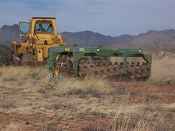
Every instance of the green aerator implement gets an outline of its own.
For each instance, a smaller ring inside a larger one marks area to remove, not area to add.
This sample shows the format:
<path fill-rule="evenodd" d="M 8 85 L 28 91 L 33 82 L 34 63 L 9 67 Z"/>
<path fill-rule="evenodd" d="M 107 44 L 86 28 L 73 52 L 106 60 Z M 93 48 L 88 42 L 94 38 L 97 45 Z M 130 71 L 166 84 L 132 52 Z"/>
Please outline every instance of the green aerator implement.
<path fill-rule="evenodd" d="M 48 66 L 50 73 L 50 78 L 65 77 L 75 77 L 75 76 L 80 78 L 93 77 L 108 79 L 123 80 L 134 80 L 141 81 L 146 80 L 150 77 L 151 73 L 151 67 L 152 59 L 151 55 L 145 53 L 144 50 L 140 49 L 131 49 L 109 48 L 67 48 L 64 46 L 59 45 L 61 46 L 50 48 L 48 53 Z"/>

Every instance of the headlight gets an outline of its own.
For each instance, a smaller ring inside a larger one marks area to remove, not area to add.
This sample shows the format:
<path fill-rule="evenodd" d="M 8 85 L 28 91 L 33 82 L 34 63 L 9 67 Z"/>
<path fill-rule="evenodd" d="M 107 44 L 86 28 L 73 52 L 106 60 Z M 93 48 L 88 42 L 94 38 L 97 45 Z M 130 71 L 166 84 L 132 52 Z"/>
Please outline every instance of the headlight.
<path fill-rule="evenodd" d="M 99 50 L 101 49 L 97 49 L 97 52 L 101 51 Z"/>
<path fill-rule="evenodd" d="M 142 53 L 143 51 L 141 49 L 137 52 Z"/>

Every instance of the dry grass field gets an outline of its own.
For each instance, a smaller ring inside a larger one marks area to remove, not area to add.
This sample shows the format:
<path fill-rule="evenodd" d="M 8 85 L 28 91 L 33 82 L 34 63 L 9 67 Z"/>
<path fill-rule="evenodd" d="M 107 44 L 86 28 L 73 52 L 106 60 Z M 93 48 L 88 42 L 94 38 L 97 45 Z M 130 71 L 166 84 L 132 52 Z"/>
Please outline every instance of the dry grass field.
<path fill-rule="evenodd" d="M 82 80 L 77 80 L 76 78 L 60 80 L 49 82 L 47 79 L 47 69 L 44 67 L 31 68 L 33 67 L 0 67 L 0 131 L 175 131 L 175 69 L 174 71 L 175 64 L 175 57 L 172 53 L 164 56 L 155 56 L 153 62 L 152 77 L 147 82 L 112 82 L 104 80 L 98 80 L 94 78 Z"/>
<path fill-rule="evenodd" d="M 174 84 L 175 82 L 175 68 L 174 70 L 175 62 L 175 54 L 169 53 L 165 53 L 162 57 L 161 55 L 159 56 L 153 56 L 153 61 L 152 72 L 152 76 L 151 80 L 154 82 L 160 83 L 165 84 L 163 83 L 167 84 L 165 83 Z"/>

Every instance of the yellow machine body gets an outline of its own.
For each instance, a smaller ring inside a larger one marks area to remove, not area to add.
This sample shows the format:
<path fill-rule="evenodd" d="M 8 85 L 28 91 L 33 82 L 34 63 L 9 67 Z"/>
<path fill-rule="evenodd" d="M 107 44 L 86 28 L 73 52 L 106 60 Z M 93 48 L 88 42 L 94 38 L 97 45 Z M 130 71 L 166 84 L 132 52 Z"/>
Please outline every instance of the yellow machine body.
<path fill-rule="evenodd" d="M 64 43 L 62 36 L 58 33 L 57 34 L 56 18 L 52 17 L 34 17 L 29 21 L 31 22 L 20 22 L 19 25 L 20 39 L 18 42 L 16 41 L 15 40 L 12 44 L 13 60 L 15 61 L 22 62 L 44 62 L 47 60 L 48 56 L 48 49 L 59 45 L 63 45 Z"/>

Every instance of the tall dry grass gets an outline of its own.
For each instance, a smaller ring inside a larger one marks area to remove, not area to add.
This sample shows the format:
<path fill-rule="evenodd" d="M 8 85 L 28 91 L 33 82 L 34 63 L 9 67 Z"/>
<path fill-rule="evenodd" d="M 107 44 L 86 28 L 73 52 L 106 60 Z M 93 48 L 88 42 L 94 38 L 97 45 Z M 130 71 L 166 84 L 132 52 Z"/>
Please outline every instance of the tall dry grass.
<path fill-rule="evenodd" d="M 152 75 L 149 81 L 156 83 L 169 84 L 174 84 L 175 82 L 175 56 L 172 54 L 168 54 L 162 57 L 154 56 L 153 58 L 152 69 L 152 73 L 151 73 Z"/>
<path fill-rule="evenodd" d="M 1 82 L 5 81 L 9 82 L 14 81 L 19 82 L 21 81 L 26 82 L 30 82 L 30 80 L 45 80 L 43 79 L 47 80 L 47 69 L 46 69 L 43 67 L 38 67 L 34 68 L 26 66 L 21 67 L 9 66 L 2 66 L 4 67 L 0 67 L 0 78 Z"/>
<path fill-rule="evenodd" d="M 55 96 L 59 99 L 63 98 L 62 102 L 64 102 L 64 98 L 66 100 L 63 106 L 69 106 L 64 109 L 60 103 L 54 103 L 58 109 L 65 112 L 64 117 L 69 110 L 67 109 L 72 107 L 71 106 L 77 110 L 83 110 L 79 113 L 86 113 L 87 109 L 91 111 L 93 109 L 97 112 L 108 112 L 108 109 L 119 108 L 115 105 L 116 101 L 110 101 L 106 100 L 115 90 L 109 85 L 108 81 L 103 80 L 99 80 L 92 78 L 91 79 L 79 80 L 75 78 L 60 80 L 49 82 L 47 78 L 48 73 L 47 68 L 43 67 L 38 67 L 34 68 L 30 67 L 16 67 L 11 66 L 7 67 L 0 67 L 0 87 L 4 92 L 8 92 L 8 95 L 14 96 L 14 100 L 19 100 L 16 106 L 20 109 L 19 107 L 24 105 L 30 107 L 32 102 L 36 101 L 43 107 L 54 107 L 48 101 L 49 99 L 54 100 Z M 131 112 L 129 105 L 125 107 L 125 109 L 119 109 L 115 115 L 114 119 L 112 124 L 109 123 L 110 127 L 103 127 L 91 125 L 84 129 L 81 130 L 85 131 L 171 131 L 175 130 L 173 127 L 173 121 L 166 121 L 164 116 L 158 112 L 144 113 L 139 114 L 135 108 L 133 113 L 128 113 Z M 175 57 L 170 55 L 159 58 L 155 57 L 153 60 L 152 76 L 149 81 L 157 83 L 166 83 L 171 84 L 175 83 L 175 73 L 174 69 L 175 65 Z M 108 97 L 97 99 L 92 99 L 98 101 L 94 104 L 94 108 L 84 104 L 87 104 L 88 99 L 92 97 L 98 98 L 104 95 Z M 9 99 L 0 101 L 5 108 L 9 110 L 9 106 L 12 106 L 14 102 L 8 98 Z M 13 124 L 6 128 L 7 131 L 15 129 L 19 128 Z M 22 101 L 24 97 L 21 93 L 27 93 L 25 100 L 29 103 L 27 104 Z M 78 96 L 85 99 L 79 99 L 79 103 L 72 100 L 77 97 Z M 39 107 L 35 105 L 32 105 L 35 109 L 39 109 Z M 67 100 L 74 101 L 71 103 L 67 103 L 66 104 Z M 103 107 L 103 109 L 98 110 L 98 106 Z M 124 114 L 127 107 L 129 111 L 125 114 Z M 73 110 L 70 110 L 69 116 L 71 114 Z M 73 96 L 68 99 L 67 96 Z M 171 110 L 174 112 L 174 106 Z M 29 111 L 33 111 L 29 107 Z M 46 131 L 49 128 L 45 128 Z M 111 108 L 110 104 L 113 105 Z M 101 101 L 98 103 L 99 99 Z M 105 103 L 110 102 L 107 104 Z M 36 97 L 36 99 L 33 98 Z"/>
<path fill-rule="evenodd" d="M 174 131 L 175 129 L 175 125 L 172 123 L 174 122 L 170 122 L 165 119 L 165 116 L 158 112 L 154 112 L 150 113 L 151 112 L 147 112 L 140 114 L 130 114 L 132 113 L 126 114 L 122 113 L 122 111 L 118 110 L 116 113 L 114 118 L 112 122 L 111 123 L 107 122 L 108 123 L 103 123 L 103 124 L 98 122 L 96 123 L 90 124 L 81 131 Z"/>
<path fill-rule="evenodd" d="M 64 78 L 63 80 L 59 80 L 49 81 L 47 75 L 48 77 L 48 73 L 47 68 L 41 67 L 36 67 L 36 68 L 24 66 L 25 67 L 17 67 L 9 66 L 7 67 L 0 67 L 0 80 L 1 84 L 4 82 L 14 82 L 18 83 L 19 82 L 25 84 L 23 85 L 32 86 L 30 87 L 36 86 L 36 88 L 43 90 L 45 90 L 49 88 L 53 88 L 57 90 L 57 93 L 59 93 L 59 95 L 64 95 L 85 94 L 83 95 L 94 93 L 107 94 L 112 92 L 113 90 L 107 81 L 98 79 L 92 78 L 81 80 L 80 80 L 76 78 Z"/>
<path fill-rule="evenodd" d="M 99 120 L 93 120 L 95 121 L 87 120 L 82 120 L 84 125 L 81 125 L 81 121 L 79 124 L 75 122 L 77 127 L 77 131 L 173 131 L 175 130 L 175 126 L 173 121 L 168 121 L 163 114 L 157 111 L 153 112 L 149 112 L 149 111 L 136 114 L 130 113 L 123 113 L 123 107 L 121 107 L 116 113 L 113 119 L 112 121 L 112 119 L 109 121 L 104 118 L 99 118 Z M 46 124 L 50 122 L 48 122 L 42 125 L 41 123 L 40 127 L 37 127 L 37 129 L 33 128 L 33 130 L 30 129 L 30 131 L 72 131 L 71 129 L 73 128 L 70 127 L 65 129 L 64 127 L 61 127 L 54 123 L 55 124 Z M 25 131 L 27 128 L 27 126 L 21 123 L 15 122 L 11 122 L 13 123 L 10 123 L 0 130 L 1 131 Z"/>

